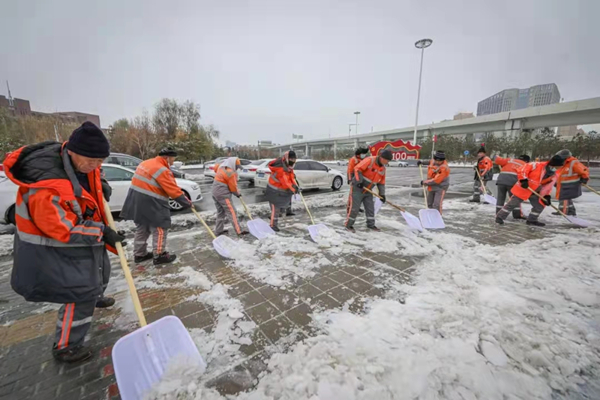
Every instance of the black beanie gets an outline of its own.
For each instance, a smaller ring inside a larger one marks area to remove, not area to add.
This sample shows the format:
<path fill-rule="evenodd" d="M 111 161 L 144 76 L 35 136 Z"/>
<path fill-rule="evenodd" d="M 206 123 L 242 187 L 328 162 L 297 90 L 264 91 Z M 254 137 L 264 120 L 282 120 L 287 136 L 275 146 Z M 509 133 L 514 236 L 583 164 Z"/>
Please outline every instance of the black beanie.
<path fill-rule="evenodd" d="M 158 155 L 160 156 L 177 157 L 178 153 L 177 154 L 176 150 L 171 147 L 167 147 L 160 150 Z"/>
<path fill-rule="evenodd" d="M 550 166 L 556 167 L 561 166 L 563 166 L 565 162 L 565 160 L 562 156 L 556 155 L 554 155 L 550 160 L 548 164 Z"/>
<path fill-rule="evenodd" d="M 296 153 L 292 150 L 291 149 L 288 153 L 288 159 L 295 159 L 297 158 Z"/>
<path fill-rule="evenodd" d="M 110 154 L 110 144 L 102 131 L 96 125 L 88 121 L 73 131 L 67 143 L 66 148 L 76 154 L 86 157 L 99 159 L 107 158 Z"/>
<path fill-rule="evenodd" d="M 486 151 L 484 146 L 481 146 L 478 151 L 478 153 L 484 153 L 485 155 Z"/>
<path fill-rule="evenodd" d="M 393 155 L 391 151 L 389 150 L 384 150 L 380 152 L 380 157 L 389 161 L 390 161 L 393 159 Z"/>
<path fill-rule="evenodd" d="M 435 160 L 442 161 L 446 159 L 445 152 L 443 151 L 436 151 L 436 152 L 433 157 L 434 159 Z"/>
<path fill-rule="evenodd" d="M 518 159 L 526 162 L 527 163 L 531 162 L 530 161 L 530 156 L 526 155 L 522 155 L 518 157 Z"/>

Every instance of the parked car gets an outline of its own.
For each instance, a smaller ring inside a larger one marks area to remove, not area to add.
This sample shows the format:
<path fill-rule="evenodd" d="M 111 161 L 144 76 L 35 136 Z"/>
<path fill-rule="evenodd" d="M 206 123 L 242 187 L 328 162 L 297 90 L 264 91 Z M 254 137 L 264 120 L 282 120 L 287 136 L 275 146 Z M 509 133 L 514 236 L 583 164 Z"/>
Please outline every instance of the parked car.
<path fill-rule="evenodd" d="M 273 159 L 261 159 L 252 161 L 247 165 L 243 166 L 243 169 L 239 172 L 238 177 L 239 175 L 239 181 L 248 181 L 254 185 L 257 169 Z"/>
<path fill-rule="evenodd" d="M 408 167 L 409 165 L 409 163 L 405 161 L 391 160 L 388 165 L 390 167 Z"/>
<path fill-rule="evenodd" d="M 343 166 L 348 165 L 349 161 L 347 160 L 338 160 L 337 163 L 338 166 Z"/>
<path fill-rule="evenodd" d="M 118 165 L 135 170 L 137 167 L 143 160 L 133 156 L 121 153 L 110 153 L 109 157 L 105 161 L 105 163 L 110 164 L 114 164 Z M 185 179 L 185 174 L 176 168 L 170 168 L 176 178 Z"/>
<path fill-rule="evenodd" d="M 312 160 L 298 160 L 293 168 L 300 185 L 303 189 L 321 189 L 321 188 L 337 190 L 341 189 L 344 181 L 344 174 L 340 171 L 330 168 L 319 162 Z M 266 189 L 270 173 L 268 166 L 268 160 L 257 169 L 255 180 L 255 186 Z"/>
<path fill-rule="evenodd" d="M 214 179 L 216 172 L 214 169 L 215 165 L 228 158 L 229 157 L 220 157 L 212 161 L 210 161 L 204 164 L 204 176 L 209 178 Z M 251 160 L 244 159 L 240 159 L 241 166 L 245 166 L 251 164 Z"/>
<path fill-rule="evenodd" d="M 112 188 L 112 195 L 109 204 L 111 211 L 116 212 L 121 211 L 135 171 L 126 167 L 112 164 L 103 164 L 102 168 L 105 178 L 109 183 Z M 10 208 L 14 207 L 18 186 L 5 176 L 4 171 L 0 171 L 0 213 L 6 221 L 6 215 Z M 195 202 L 202 201 L 201 189 L 197 183 L 188 180 L 176 178 L 177 185 L 181 188 L 187 198 Z M 172 211 L 177 211 L 182 208 L 180 204 L 169 198 L 169 205 Z"/>

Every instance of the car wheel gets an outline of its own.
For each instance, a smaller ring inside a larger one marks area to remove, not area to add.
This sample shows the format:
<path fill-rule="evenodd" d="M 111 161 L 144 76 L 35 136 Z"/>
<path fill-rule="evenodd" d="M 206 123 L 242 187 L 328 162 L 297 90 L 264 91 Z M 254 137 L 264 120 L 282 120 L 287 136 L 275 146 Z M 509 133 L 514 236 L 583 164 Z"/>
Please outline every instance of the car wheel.
<path fill-rule="evenodd" d="M 182 209 L 182 205 L 173 199 L 169 198 L 169 201 L 168 201 L 170 209 L 173 211 L 179 211 Z M 183 191 L 184 194 L 187 199 L 190 200 L 190 197 L 187 192 Z"/>
<path fill-rule="evenodd" d="M 338 176 L 334 178 L 332 185 L 332 189 L 335 191 L 340 190 L 343 184 L 343 178 L 339 176 Z"/>

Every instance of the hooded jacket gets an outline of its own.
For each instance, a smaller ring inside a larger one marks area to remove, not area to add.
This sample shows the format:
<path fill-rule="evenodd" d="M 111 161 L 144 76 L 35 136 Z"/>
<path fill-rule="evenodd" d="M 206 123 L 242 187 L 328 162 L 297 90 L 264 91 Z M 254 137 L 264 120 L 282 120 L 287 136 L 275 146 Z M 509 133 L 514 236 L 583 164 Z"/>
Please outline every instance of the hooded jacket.
<path fill-rule="evenodd" d="M 526 163 L 525 161 L 515 158 L 504 158 L 497 156 L 493 157 L 493 162 L 502 167 L 497 180 L 496 185 L 500 185 L 513 186 L 518 180 L 517 176 L 518 174 L 518 170 L 522 168 Z"/>
<path fill-rule="evenodd" d="M 556 186 L 556 198 L 560 200 L 570 200 L 581 196 L 582 192 L 580 178 L 589 179 L 589 169 L 576 158 L 574 157 L 568 157 L 564 165 L 558 172 L 558 180 Z"/>
<path fill-rule="evenodd" d="M 535 162 L 526 164 L 518 170 L 518 180 L 528 180 L 529 187 L 543 196 L 549 194 L 556 179 L 556 171 L 549 170 L 548 167 L 549 161 L 544 162 Z M 528 189 L 523 188 L 518 181 L 511 190 L 512 194 L 523 200 L 527 200 L 532 196 L 532 192 Z"/>
<path fill-rule="evenodd" d="M 102 293 L 103 280 L 107 282 L 110 271 L 110 263 L 102 240 L 104 227 L 107 222 L 104 212 L 102 188 L 99 169 L 90 172 L 87 176 L 91 191 L 84 190 L 78 181 L 68 153 L 62 144 L 55 142 L 44 142 L 20 148 L 9 155 L 3 163 L 7 177 L 18 186 L 15 210 L 16 232 L 14 241 L 14 261 L 11 279 L 12 288 L 27 300 L 60 303 L 79 302 L 94 299 Z"/>
<path fill-rule="evenodd" d="M 450 180 L 449 178 L 450 172 L 447 161 L 444 160 L 440 166 L 436 165 L 434 160 L 431 160 L 428 167 L 427 178 L 429 178 L 422 183 L 428 187 L 428 191 L 438 192 L 439 191 L 446 190 L 449 188 Z"/>

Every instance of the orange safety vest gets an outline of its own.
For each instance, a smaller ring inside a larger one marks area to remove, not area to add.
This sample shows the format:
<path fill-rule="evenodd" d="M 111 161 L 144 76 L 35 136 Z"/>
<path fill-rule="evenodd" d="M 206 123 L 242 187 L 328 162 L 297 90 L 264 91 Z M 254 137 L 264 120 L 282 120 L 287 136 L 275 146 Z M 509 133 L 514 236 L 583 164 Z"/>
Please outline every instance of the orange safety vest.
<path fill-rule="evenodd" d="M 534 191 L 541 186 L 552 183 L 557 173 L 548 173 L 546 168 L 548 161 L 544 162 L 535 162 L 526 164 L 518 170 L 518 179 L 521 180 L 527 179 L 529 184 L 529 188 L 533 189 Z M 511 189 L 512 194 L 523 200 L 527 200 L 532 194 L 530 190 L 522 187 L 519 181 Z"/>
<path fill-rule="evenodd" d="M 363 160 L 354 155 L 353 157 L 349 159 L 347 171 L 347 176 L 349 181 L 351 180 L 354 169 L 358 163 L 359 163 Z"/>
<path fill-rule="evenodd" d="M 556 199 L 562 198 L 561 194 L 565 195 L 566 193 L 561 193 L 561 189 L 564 192 L 572 192 L 574 191 L 579 192 L 579 180 L 582 178 L 589 179 L 589 169 L 577 159 L 574 157 L 569 157 L 565 162 L 564 166 L 558 171 L 558 176 L 556 194 Z M 567 196 L 568 199 L 571 196 Z M 579 196 L 573 196 L 574 198 Z"/>
<path fill-rule="evenodd" d="M 366 181 L 368 190 L 370 189 L 375 185 L 380 184 L 385 185 L 386 166 L 381 166 L 376 162 L 377 156 L 370 156 L 361 161 L 354 169 L 355 178 L 356 182 L 360 182 L 362 180 Z"/>
<path fill-rule="evenodd" d="M 435 185 L 443 188 L 444 186 L 447 188 L 449 178 L 450 170 L 447 161 L 445 161 L 439 166 L 434 163 L 434 160 L 431 160 L 428 167 L 427 178 L 427 183 L 435 183 Z M 433 191 L 434 189 L 433 185 L 428 185 L 428 191 Z"/>
<path fill-rule="evenodd" d="M 178 187 L 174 176 L 169 167 L 168 162 L 162 157 L 159 156 L 142 162 L 138 166 L 133 177 L 130 189 L 145 195 L 156 198 L 168 201 L 169 197 L 175 199 L 183 195 L 183 191 Z"/>
<path fill-rule="evenodd" d="M 271 172 L 269 177 L 268 186 L 275 190 L 285 192 L 289 192 L 296 193 L 292 185 L 296 185 L 296 181 L 294 173 L 292 168 L 287 167 L 284 163 L 282 157 L 280 157 L 270 162 L 268 166 Z"/>
<path fill-rule="evenodd" d="M 238 178 L 237 173 L 229 168 L 225 167 L 218 169 L 217 173 L 213 181 L 226 185 L 232 193 L 238 193 L 238 188 L 237 184 Z"/>
<path fill-rule="evenodd" d="M 517 175 L 518 171 L 522 166 L 526 164 L 526 162 L 522 160 L 518 159 L 508 158 L 504 158 L 497 156 L 495 156 L 493 162 L 502 167 L 501 174 Z"/>

